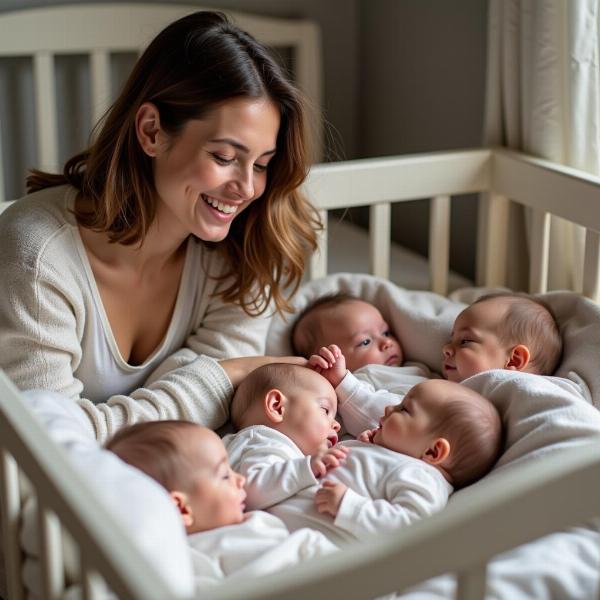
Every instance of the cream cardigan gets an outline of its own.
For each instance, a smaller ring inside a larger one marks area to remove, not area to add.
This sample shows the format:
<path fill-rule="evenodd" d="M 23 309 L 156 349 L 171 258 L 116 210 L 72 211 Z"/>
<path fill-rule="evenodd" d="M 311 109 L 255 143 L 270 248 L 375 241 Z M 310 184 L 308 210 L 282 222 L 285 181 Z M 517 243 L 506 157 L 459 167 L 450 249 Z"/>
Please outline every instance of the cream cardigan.
<path fill-rule="evenodd" d="M 215 359 L 263 354 L 268 321 L 265 317 L 250 318 L 236 305 L 222 302 L 217 295 L 222 284 L 207 275 L 222 273 L 223 263 L 219 255 L 206 249 L 200 242 L 190 239 L 177 300 L 170 326 L 159 348 L 141 365 L 129 365 L 121 356 L 111 331 L 71 209 L 75 195 L 73 188 L 62 186 L 43 190 L 20 200 L 0 215 L 0 366 L 20 389 L 40 388 L 56 391 L 77 402 L 88 416 L 96 438 L 103 441 L 122 426 L 143 420 L 189 419 L 215 429 L 227 421 L 232 386 L 225 372 Z M 159 364 L 182 347 L 193 359 L 144 386 L 144 382 Z"/>

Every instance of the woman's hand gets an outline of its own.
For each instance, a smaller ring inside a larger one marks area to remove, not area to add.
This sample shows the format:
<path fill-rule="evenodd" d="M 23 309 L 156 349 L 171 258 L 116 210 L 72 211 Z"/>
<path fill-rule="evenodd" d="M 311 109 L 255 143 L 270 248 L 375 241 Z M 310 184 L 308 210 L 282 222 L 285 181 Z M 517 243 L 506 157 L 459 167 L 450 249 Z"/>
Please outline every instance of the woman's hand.
<path fill-rule="evenodd" d="M 250 357 L 243 357 L 230 359 L 226 359 L 219 361 L 220 364 L 226 372 L 233 386 L 237 387 L 249 373 L 261 366 L 274 363 L 280 363 L 295 364 L 301 366 L 308 366 L 308 361 L 304 357 L 290 356 L 280 357 L 282 356 L 252 356 Z"/>

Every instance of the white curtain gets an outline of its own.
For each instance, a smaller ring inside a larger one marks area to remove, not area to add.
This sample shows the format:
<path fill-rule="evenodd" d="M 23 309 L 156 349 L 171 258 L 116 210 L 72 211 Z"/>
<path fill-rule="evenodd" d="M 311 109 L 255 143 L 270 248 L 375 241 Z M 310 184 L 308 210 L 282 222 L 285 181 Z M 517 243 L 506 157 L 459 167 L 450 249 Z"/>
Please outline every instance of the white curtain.
<path fill-rule="evenodd" d="M 600 175 L 599 123 L 600 119 L 600 75 L 598 57 L 598 0 L 489 0 L 486 108 L 484 139 L 487 145 L 501 145 Z M 584 238 L 583 231 L 560 219 L 552 218 L 548 282 L 549 289 L 581 289 Z M 526 263 L 511 262 L 508 284 L 514 288 L 526 287 Z M 525 237 L 522 214 L 515 210 L 511 216 L 511 250 Z"/>

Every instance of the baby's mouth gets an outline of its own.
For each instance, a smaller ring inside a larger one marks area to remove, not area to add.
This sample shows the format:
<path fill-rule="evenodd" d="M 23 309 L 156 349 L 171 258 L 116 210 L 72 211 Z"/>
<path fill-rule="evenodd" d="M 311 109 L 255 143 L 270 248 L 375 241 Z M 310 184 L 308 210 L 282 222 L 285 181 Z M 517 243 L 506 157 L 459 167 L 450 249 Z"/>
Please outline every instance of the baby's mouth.
<path fill-rule="evenodd" d="M 338 443 L 338 439 L 337 435 L 333 434 L 335 435 L 328 436 L 327 441 L 328 448 L 330 448 L 334 446 Z"/>

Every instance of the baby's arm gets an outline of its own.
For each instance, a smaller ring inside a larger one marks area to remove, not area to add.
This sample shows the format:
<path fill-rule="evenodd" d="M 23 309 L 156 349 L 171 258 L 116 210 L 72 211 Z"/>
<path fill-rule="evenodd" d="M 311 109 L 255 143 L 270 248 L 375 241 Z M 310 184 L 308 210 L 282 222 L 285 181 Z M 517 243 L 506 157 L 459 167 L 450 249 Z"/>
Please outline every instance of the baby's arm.
<path fill-rule="evenodd" d="M 249 437 L 232 436 L 233 442 L 226 443 L 233 467 L 246 477 L 247 504 L 248 510 L 262 509 L 276 504 L 294 495 L 304 489 L 318 483 L 318 479 L 340 464 L 346 454 L 346 450 L 338 447 L 326 449 L 314 456 L 297 456 L 297 452 L 283 444 L 273 443 L 269 436 L 255 432 Z"/>
<path fill-rule="evenodd" d="M 359 379 L 353 374 L 349 372 L 335 389 L 338 399 L 338 411 L 348 432 L 356 437 L 366 430 L 371 430 L 377 427 L 386 407 L 390 405 L 396 405 L 402 402 L 404 397 L 382 389 L 377 390 L 370 384 Z"/>

